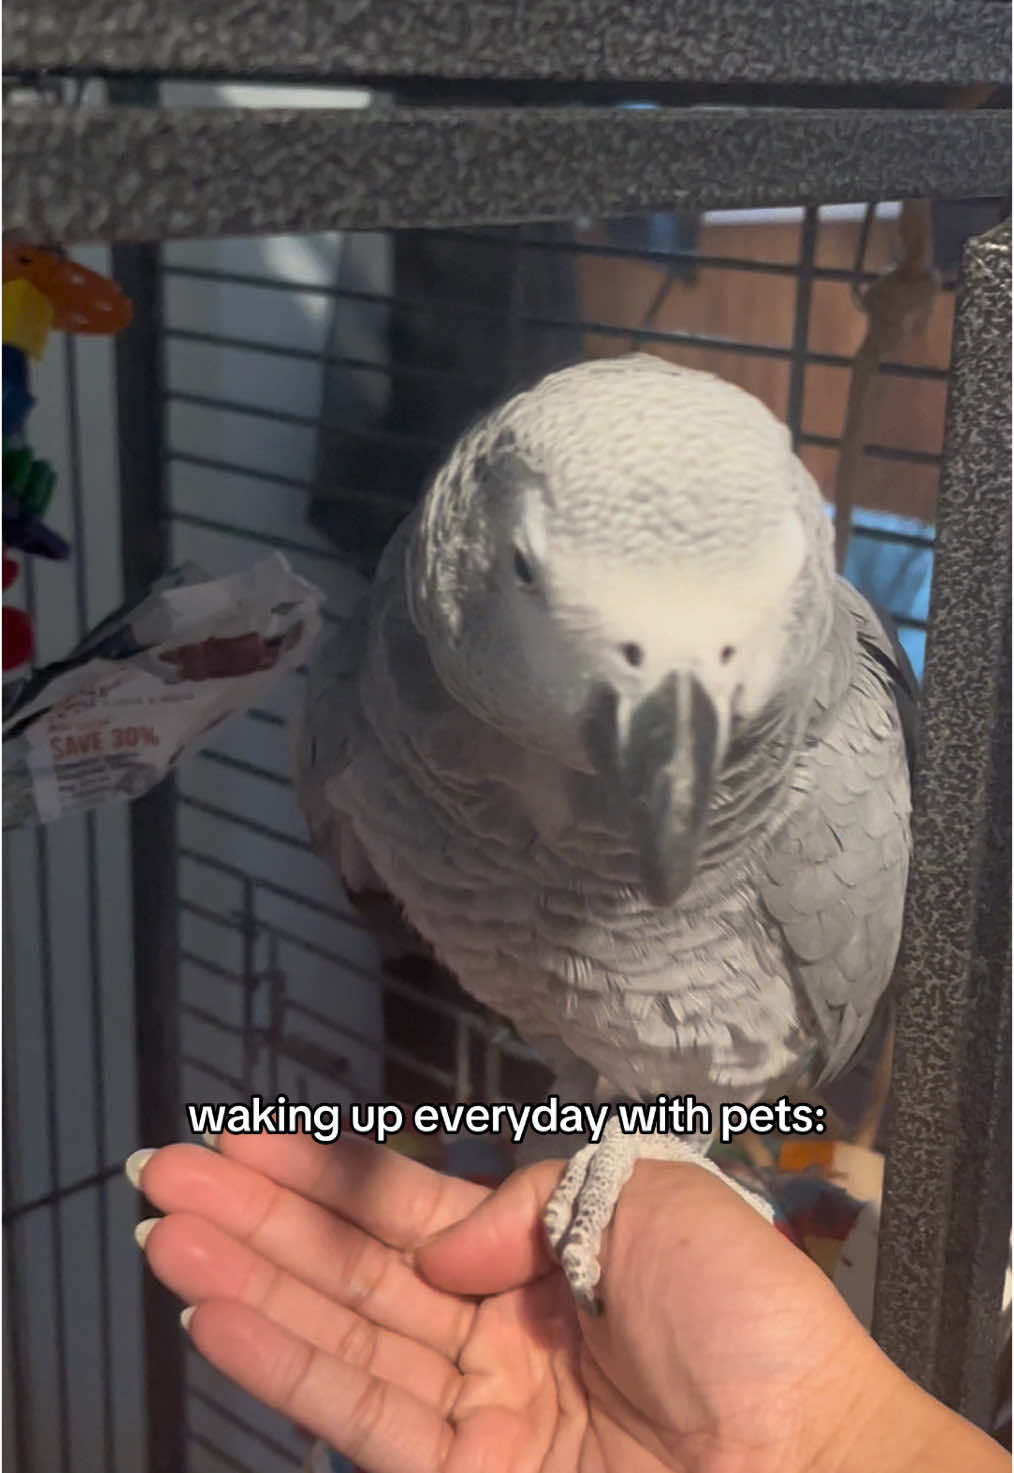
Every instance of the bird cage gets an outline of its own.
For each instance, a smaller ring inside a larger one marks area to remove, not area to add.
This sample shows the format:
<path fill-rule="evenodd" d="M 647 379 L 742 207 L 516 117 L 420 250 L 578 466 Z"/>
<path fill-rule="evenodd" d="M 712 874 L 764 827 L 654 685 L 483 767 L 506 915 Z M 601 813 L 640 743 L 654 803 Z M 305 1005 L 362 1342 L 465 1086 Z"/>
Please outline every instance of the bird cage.
<path fill-rule="evenodd" d="M 923 734 L 915 793 L 915 849 L 901 962 L 874 1332 L 901 1368 L 977 1422 L 987 1423 L 1009 1237 L 1010 949 L 1010 263 L 1009 9 L 994 2 L 753 7 L 580 0 L 564 9 L 428 0 L 397 7 L 174 5 L 158 13 L 120 0 L 9 0 L 5 15 L 5 231 L 112 276 L 133 303 L 134 323 L 114 341 L 65 338 L 39 364 L 36 416 L 60 478 L 51 516 L 75 547 L 72 565 L 30 568 L 24 590 L 43 657 L 57 659 L 110 609 L 189 558 L 219 575 L 277 548 L 327 595 L 325 622 L 346 620 L 386 540 L 458 433 L 487 405 L 560 364 L 639 349 L 717 372 L 757 394 L 790 426 L 795 447 L 833 500 L 868 289 L 897 263 L 908 202 L 920 202 L 920 248 L 941 287 L 917 334 L 877 358 L 877 400 L 863 429 L 861 493 L 849 509 L 848 576 L 891 612 L 922 682 Z M 291 1098 L 463 1099 L 531 1096 L 546 1080 L 530 1051 L 425 958 L 379 940 L 310 852 L 291 791 L 285 724 L 302 691 L 302 669 L 210 738 L 174 777 L 136 801 L 5 835 L 5 1440 L 18 1473 L 299 1467 L 302 1436 L 224 1383 L 183 1343 L 172 1298 L 125 1256 L 138 1201 L 120 1177 L 127 1153 L 186 1133 L 185 1102 L 287 1091 Z"/>

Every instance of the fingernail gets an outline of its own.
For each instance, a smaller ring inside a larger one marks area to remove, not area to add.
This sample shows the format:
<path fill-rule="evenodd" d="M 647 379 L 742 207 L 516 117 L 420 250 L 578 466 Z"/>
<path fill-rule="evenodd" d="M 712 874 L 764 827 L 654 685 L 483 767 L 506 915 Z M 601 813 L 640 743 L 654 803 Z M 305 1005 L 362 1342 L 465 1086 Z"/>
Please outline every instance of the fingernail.
<path fill-rule="evenodd" d="M 140 1189 L 141 1176 L 146 1165 L 155 1152 L 155 1148 L 141 1148 L 133 1152 L 127 1159 L 124 1165 L 125 1174 L 130 1182 L 136 1189 Z"/>
<path fill-rule="evenodd" d="M 180 1322 L 183 1329 L 188 1330 L 190 1323 L 196 1311 L 196 1306 L 191 1305 L 184 1308 L 180 1315 Z"/>
<path fill-rule="evenodd" d="M 156 1217 L 142 1220 L 137 1223 L 134 1229 L 134 1237 L 138 1247 L 143 1249 L 152 1229 L 161 1219 Z"/>
<path fill-rule="evenodd" d="M 203 1132 L 202 1139 L 206 1147 L 213 1150 L 217 1150 L 218 1146 L 219 1134 L 210 1130 Z"/>

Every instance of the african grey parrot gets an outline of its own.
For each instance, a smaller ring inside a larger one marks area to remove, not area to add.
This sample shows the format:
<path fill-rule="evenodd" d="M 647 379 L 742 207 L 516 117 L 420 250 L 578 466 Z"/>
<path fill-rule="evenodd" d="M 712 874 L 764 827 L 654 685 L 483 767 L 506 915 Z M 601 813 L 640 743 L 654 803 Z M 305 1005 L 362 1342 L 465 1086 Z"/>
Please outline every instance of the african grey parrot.
<path fill-rule="evenodd" d="M 788 432 L 757 399 L 716 377 L 639 354 L 565 368 L 493 411 L 460 439 L 419 505 L 388 544 L 368 600 L 313 670 L 298 740 L 297 786 L 313 839 L 352 891 L 384 887 L 466 989 L 506 1017 L 557 1072 L 563 1100 L 691 1094 L 709 1106 L 756 1100 L 773 1080 L 821 1081 L 841 1070 L 857 1048 L 893 969 L 900 935 L 909 857 L 909 773 L 902 708 L 912 695 L 907 664 L 868 602 L 833 572 L 831 527 L 816 485 L 792 450 Z M 623 1134 L 612 1119 L 600 1141 L 574 1156 L 546 1213 L 547 1230 L 580 1303 L 592 1304 L 601 1234 L 639 1156 L 703 1160 L 707 1139 Z"/>

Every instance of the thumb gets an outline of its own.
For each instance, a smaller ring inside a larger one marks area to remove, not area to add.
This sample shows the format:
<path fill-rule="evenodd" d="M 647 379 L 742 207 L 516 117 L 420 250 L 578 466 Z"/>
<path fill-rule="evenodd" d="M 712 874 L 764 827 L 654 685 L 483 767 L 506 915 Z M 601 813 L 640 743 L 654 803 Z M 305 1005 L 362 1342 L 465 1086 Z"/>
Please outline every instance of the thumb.
<path fill-rule="evenodd" d="M 420 1244 L 413 1253 L 414 1267 L 435 1287 L 462 1294 L 490 1294 L 516 1287 L 542 1276 L 556 1267 L 543 1231 L 542 1212 L 561 1174 L 561 1161 L 543 1161 L 513 1174 L 493 1193 L 484 1199 L 469 1215 Z"/>

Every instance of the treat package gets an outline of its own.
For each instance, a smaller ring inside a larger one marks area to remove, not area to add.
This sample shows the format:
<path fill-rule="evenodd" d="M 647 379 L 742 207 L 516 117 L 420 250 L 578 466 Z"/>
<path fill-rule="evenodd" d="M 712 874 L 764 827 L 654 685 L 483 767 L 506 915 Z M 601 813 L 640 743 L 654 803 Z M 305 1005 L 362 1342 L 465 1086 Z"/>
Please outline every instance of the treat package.
<path fill-rule="evenodd" d="M 27 680 L 3 692 L 3 828 L 48 823 L 63 816 L 142 795 L 159 782 L 180 760 L 200 749 L 213 729 L 230 716 L 257 705 L 274 682 L 302 663 L 321 624 L 322 592 L 295 574 L 277 552 L 242 572 L 214 580 L 189 563 L 162 579 L 142 601 L 121 608 L 101 623 L 63 661 L 38 670 Z"/>

